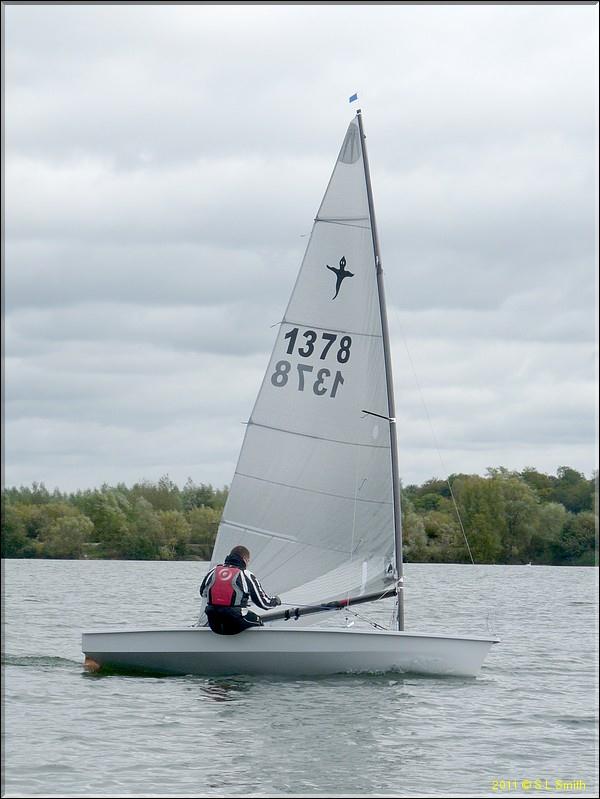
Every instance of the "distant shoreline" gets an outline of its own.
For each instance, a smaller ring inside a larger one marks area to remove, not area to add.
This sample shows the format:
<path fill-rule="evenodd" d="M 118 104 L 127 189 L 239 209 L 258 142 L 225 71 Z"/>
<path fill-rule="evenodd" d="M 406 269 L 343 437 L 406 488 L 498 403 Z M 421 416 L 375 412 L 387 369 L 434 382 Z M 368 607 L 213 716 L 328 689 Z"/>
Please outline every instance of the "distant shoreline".
<path fill-rule="evenodd" d="M 571 562 L 557 563 L 504 563 L 500 562 L 492 563 L 475 562 L 474 564 L 465 561 L 461 562 L 439 561 L 404 561 L 405 565 L 415 564 L 433 566 L 495 566 L 502 567 L 507 566 L 524 567 L 554 567 L 577 568 L 599 568 L 598 555 L 596 553 L 596 563 L 575 563 Z M 178 559 L 162 560 L 158 558 L 152 559 L 136 559 L 100 557 L 96 558 L 81 557 L 75 558 L 50 558 L 42 556 L 37 556 L 25 558 L 12 556 L 2 557 L 2 561 L 29 560 L 43 560 L 51 562 L 60 561 L 70 561 L 77 562 L 81 561 L 96 562 L 100 561 L 128 563 L 149 563 L 153 562 L 160 563 L 210 563 L 210 558 L 206 559 L 191 557 Z"/>
<path fill-rule="evenodd" d="M 552 476 L 530 467 L 517 472 L 500 467 L 488 469 L 486 476 L 454 474 L 445 479 L 432 478 L 419 485 L 403 486 L 401 497 L 404 560 L 409 563 L 471 563 L 497 565 L 545 565 L 598 566 L 598 486 L 597 473 L 590 478 L 565 465 Z M 156 482 L 142 481 L 130 487 L 122 484 L 68 493 L 48 490 L 43 484 L 6 488 L 2 492 L 2 558 L 81 560 L 210 561 L 229 488 L 216 489 L 210 484 L 197 484 L 190 478 L 181 489 L 166 474 Z"/>

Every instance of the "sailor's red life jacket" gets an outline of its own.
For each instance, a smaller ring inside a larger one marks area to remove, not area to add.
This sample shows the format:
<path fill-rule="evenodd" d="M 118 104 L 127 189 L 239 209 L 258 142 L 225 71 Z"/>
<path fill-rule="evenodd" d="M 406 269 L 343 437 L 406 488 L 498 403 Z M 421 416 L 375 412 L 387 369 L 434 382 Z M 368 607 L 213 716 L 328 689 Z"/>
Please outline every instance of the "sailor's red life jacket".
<path fill-rule="evenodd" d="M 235 590 L 233 583 L 235 579 L 241 570 L 237 567 L 225 565 L 216 566 L 214 582 L 209 592 L 209 604 L 219 606 L 230 606 L 234 604 Z"/>

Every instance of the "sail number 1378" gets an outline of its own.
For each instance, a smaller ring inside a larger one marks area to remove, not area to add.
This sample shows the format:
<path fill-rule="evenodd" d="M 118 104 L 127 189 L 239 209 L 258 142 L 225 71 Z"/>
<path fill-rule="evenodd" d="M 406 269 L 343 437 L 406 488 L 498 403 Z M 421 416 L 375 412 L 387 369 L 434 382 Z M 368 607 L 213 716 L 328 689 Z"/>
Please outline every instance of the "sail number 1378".
<path fill-rule="evenodd" d="M 340 385 L 344 384 L 344 380 L 340 371 L 336 371 L 332 384 L 329 379 L 331 376 L 331 371 L 326 368 L 321 368 L 315 373 L 316 379 L 312 384 L 312 390 L 315 395 L 320 396 L 325 396 L 328 392 L 330 397 L 334 398 Z M 280 388 L 287 385 L 292 364 L 289 361 L 281 360 L 276 363 L 274 372 L 271 376 L 271 383 L 276 387 Z M 298 380 L 298 391 L 304 391 L 305 387 L 305 376 L 313 372 L 313 366 L 308 364 L 301 364 L 297 364 Z"/>
<path fill-rule="evenodd" d="M 306 330 L 302 335 L 302 339 L 299 344 L 296 351 L 301 357 L 308 358 L 318 351 L 320 360 L 325 360 L 331 348 L 337 341 L 338 335 L 334 333 L 324 332 L 321 333 L 321 341 L 317 344 L 319 334 L 312 330 Z M 344 364 L 348 362 L 350 358 L 350 352 L 352 341 L 351 336 L 345 335 L 340 338 L 338 346 L 334 350 L 336 354 L 336 358 L 339 363 Z M 283 338 L 289 342 L 286 350 L 288 355 L 293 354 L 297 341 L 299 330 L 297 327 L 289 331 Z"/>
<path fill-rule="evenodd" d="M 308 358 L 314 355 L 321 361 L 326 359 L 329 353 L 339 364 L 346 364 L 350 358 L 352 340 L 350 336 L 346 335 L 341 336 L 338 342 L 338 334 L 326 332 L 319 334 L 313 330 L 305 330 L 299 338 L 299 328 L 293 328 L 283 337 L 288 342 L 286 350 L 288 356 L 296 353 L 303 358 Z M 344 382 L 343 374 L 337 369 L 333 375 L 331 370 L 325 367 L 319 368 L 309 364 L 300 362 L 296 364 L 297 378 L 297 390 L 301 391 L 310 390 L 317 396 L 329 395 L 333 399 Z M 275 369 L 271 376 L 271 384 L 279 389 L 285 387 L 291 378 L 292 364 L 287 360 L 279 360 L 275 365 Z"/>

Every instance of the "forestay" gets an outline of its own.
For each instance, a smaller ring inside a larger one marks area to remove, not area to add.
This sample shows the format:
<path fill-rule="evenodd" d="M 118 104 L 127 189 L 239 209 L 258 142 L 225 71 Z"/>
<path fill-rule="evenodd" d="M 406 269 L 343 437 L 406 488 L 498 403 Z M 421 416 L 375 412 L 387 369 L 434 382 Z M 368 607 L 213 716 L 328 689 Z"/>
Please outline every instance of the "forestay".
<path fill-rule="evenodd" d="M 243 543 L 252 553 L 251 567 L 270 593 L 283 594 L 284 601 L 307 603 L 383 589 L 393 577 L 393 510 L 389 423 L 380 310 L 360 132 L 356 117 L 350 124 L 313 228 L 309 242 L 248 426 L 215 544 L 212 563 L 222 562 L 232 546 Z"/>

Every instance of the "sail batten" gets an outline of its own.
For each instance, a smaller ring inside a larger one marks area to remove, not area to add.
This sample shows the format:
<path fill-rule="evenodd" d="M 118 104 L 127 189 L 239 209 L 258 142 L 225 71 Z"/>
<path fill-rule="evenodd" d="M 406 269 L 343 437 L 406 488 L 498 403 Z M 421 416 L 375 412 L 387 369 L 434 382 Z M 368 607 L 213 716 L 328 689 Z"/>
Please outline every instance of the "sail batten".
<path fill-rule="evenodd" d="M 266 478 L 236 471 L 236 474 L 246 478 L 279 486 L 295 490 L 309 492 L 315 494 L 321 494 L 325 496 L 330 496 L 342 499 L 360 502 L 369 502 L 377 504 L 381 504 L 382 500 L 369 499 L 356 496 L 344 496 L 346 495 L 332 493 L 319 490 L 277 481 L 269 480 Z"/>
<path fill-rule="evenodd" d="M 254 534 L 265 536 L 265 537 L 294 543 L 298 543 L 297 539 L 291 536 L 278 533 L 272 530 L 261 529 L 245 524 L 238 523 L 227 519 L 222 519 L 220 524 L 230 527 L 237 528 L 245 532 L 251 532 Z"/>
<path fill-rule="evenodd" d="M 388 448 L 386 444 L 373 444 L 354 441 L 345 441 L 340 439 L 330 438 L 326 436 L 321 436 L 294 430 L 290 428 L 279 428 L 268 425 L 258 423 L 250 419 L 247 424 L 247 426 L 251 426 L 260 427 L 282 433 L 325 441 L 346 446 L 363 446 L 384 449 Z"/>
<path fill-rule="evenodd" d="M 318 222 L 322 222 L 327 224 L 338 225 L 346 227 L 351 227 L 364 230 L 369 230 L 370 228 L 368 226 L 358 225 L 352 222 L 339 220 L 315 220 Z"/>
<path fill-rule="evenodd" d="M 322 598 L 382 589 L 389 584 L 393 550 L 393 508 L 389 424 L 383 415 L 388 409 L 383 336 L 369 203 L 357 117 L 350 124 L 316 218 L 283 320 L 278 326 L 274 348 L 250 418 L 215 545 L 212 562 L 221 562 L 231 547 L 240 543 L 251 549 L 253 570 L 262 578 L 266 591 L 313 602 Z M 364 408 L 381 409 L 380 419 L 364 412 Z"/>
<path fill-rule="evenodd" d="M 330 326 L 328 327 L 320 327 L 313 324 L 312 327 L 317 330 L 334 332 L 345 335 L 359 336 L 377 338 L 382 338 L 381 333 L 371 333 L 350 329 L 335 329 Z M 279 324 L 286 324 L 292 326 L 305 326 L 305 323 L 284 318 Z"/>
<path fill-rule="evenodd" d="M 368 216 L 360 217 L 323 217 L 319 216 L 315 218 L 315 222 L 342 222 L 346 221 L 350 222 L 357 221 L 364 221 L 368 222 L 370 221 Z"/>

